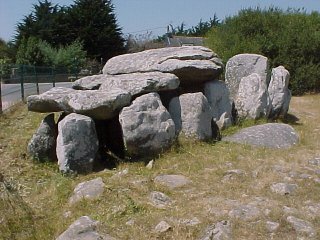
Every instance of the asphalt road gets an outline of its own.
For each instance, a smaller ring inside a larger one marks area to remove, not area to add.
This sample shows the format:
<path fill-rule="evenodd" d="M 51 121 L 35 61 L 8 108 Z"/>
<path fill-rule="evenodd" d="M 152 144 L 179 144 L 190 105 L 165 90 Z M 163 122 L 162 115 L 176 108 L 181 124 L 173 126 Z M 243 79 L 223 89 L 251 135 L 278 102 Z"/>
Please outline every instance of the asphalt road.
<path fill-rule="evenodd" d="M 21 101 L 21 85 L 19 84 L 1 84 L 1 88 L 2 106 L 3 110 L 7 109 L 8 108 L 16 103 Z M 24 95 L 26 100 L 26 97 L 32 95 L 37 94 L 36 84 L 32 83 L 25 83 L 24 86 Z M 42 93 L 52 88 L 54 84 L 50 83 L 39 83 L 39 92 Z M 56 87 L 71 87 L 72 82 L 58 82 L 60 83 L 56 83 Z"/>

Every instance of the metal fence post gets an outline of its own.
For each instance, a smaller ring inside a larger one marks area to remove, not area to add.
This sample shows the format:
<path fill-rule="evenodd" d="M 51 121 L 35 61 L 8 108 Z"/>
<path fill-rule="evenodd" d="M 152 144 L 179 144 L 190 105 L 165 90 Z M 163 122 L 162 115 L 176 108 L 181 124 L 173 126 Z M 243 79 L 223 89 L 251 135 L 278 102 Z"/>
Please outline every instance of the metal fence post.
<path fill-rule="evenodd" d="M 53 87 L 55 87 L 55 78 L 54 69 L 55 68 L 51 67 L 51 73 L 52 79 Z"/>
<path fill-rule="evenodd" d="M 34 72 L 35 76 L 36 88 L 38 96 L 40 92 L 39 89 L 39 85 L 37 73 L 36 68 L 36 66 L 34 66 Z"/>
<path fill-rule="evenodd" d="M 2 77 L 1 75 L 0 84 L 0 114 L 2 114 Z"/>
<path fill-rule="evenodd" d="M 24 65 L 23 65 L 19 68 L 21 68 L 21 76 L 20 80 L 21 90 L 21 99 L 24 103 Z"/>

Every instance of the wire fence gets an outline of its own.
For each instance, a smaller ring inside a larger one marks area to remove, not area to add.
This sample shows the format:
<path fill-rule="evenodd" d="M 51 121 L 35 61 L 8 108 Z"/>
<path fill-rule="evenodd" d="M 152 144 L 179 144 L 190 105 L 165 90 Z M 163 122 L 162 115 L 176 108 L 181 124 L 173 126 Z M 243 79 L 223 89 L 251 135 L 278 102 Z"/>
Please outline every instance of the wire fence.
<path fill-rule="evenodd" d="M 97 67 L 92 67 L 89 69 L 81 69 L 83 70 L 75 69 L 61 68 L 37 66 L 23 65 L 1 65 L 0 74 L 1 74 L 0 95 L 0 115 L 5 110 L 6 110 L 17 103 L 22 101 L 24 102 L 29 95 L 40 94 L 56 86 L 71 87 L 72 82 L 81 77 L 98 73 L 100 69 Z"/>

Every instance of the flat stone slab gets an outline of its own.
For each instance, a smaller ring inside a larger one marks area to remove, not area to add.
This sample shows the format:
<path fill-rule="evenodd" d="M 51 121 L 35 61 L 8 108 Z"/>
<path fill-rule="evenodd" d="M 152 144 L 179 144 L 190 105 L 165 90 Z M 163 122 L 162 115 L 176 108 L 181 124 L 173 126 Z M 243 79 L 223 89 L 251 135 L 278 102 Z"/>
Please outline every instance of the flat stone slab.
<path fill-rule="evenodd" d="M 56 240 L 75 240 L 73 239 L 81 240 L 102 240 L 100 239 L 109 240 L 115 240 L 114 238 L 109 235 L 100 235 L 96 230 L 99 223 L 99 222 L 92 220 L 90 217 L 86 216 L 82 216 L 77 220 L 69 226 L 69 228 L 58 237 L 57 236 Z"/>
<path fill-rule="evenodd" d="M 177 76 L 173 74 L 169 73 L 155 72 L 149 72 L 147 73 L 136 73 L 116 75 L 108 75 L 105 80 L 101 85 L 99 89 L 105 91 L 109 91 L 113 89 L 122 89 L 128 92 L 133 96 L 138 95 L 145 93 L 164 91 L 177 89 L 180 83 L 180 82 Z"/>
<path fill-rule="evenodd" d="M 186 46 L 182 47 L 174 47 L 155 49 L 148 50 L 141 52 L 117 56 L 110 59 L 105 65 L 103 69 L 104 74 L 116 75 L 139 72 L 155 72 L 173 73 L 180 79 L 181 83 L 196 82 L 202 82 L 214 79 L 222 72 L 223 64 L 216 54 L 207 48 L 198 46 Z"/>
<path fill-rule="evenodd" d="M 253 146 L 257 146 L 271 148 L 288 148 L 298 143 L 299 141 L 299 136 L 297 132 L 289 125 L 280 123 L 269 123 L 246 128 L 241 130 L 237 133 L 233 135 L 229 136 L 223 138 L 222 141 L 228 142 L 232 142 L 251 145 Z"/>
<path fill-rule="evenodd" d="M 73 192 L 73 194 L 69 200 L 69 204 L 73 204 L 83 199 L 95 199 L 102 195 L 103 191 L 104 193 L 104 188 L 105 184 L 103 182 L 101 177 L 98 177 L 98 178 L 84 182 L 78 184 L 75 188 Z"/>
<path fill-rule="evenodd" d="M 160 184 L 166 186 L 171 189 L 173 189 L 181 187 L 186 185 L 192 182 L 186 177 L 181 175 L 158 175 L 154 180 L 155 183 Z"/>
<path fill-rule="evenodd" d="M 96 90 L 77 90 L 61 87 L 57 87 L 51 89 L 48 91 L 39 95 L 33 95 L 28 97 L 27 100 L 28 110 L 35 112 L 56 112 L 63 111 L 67 113 L 76 113 L 88 116 L 97 119 L 109 119 L 117 115 L 118 112 L 125 106 L 129 105 L 131 100 L 131 95 L 127 92 L 121 89 L 114 89 L 108 92 Z"/>

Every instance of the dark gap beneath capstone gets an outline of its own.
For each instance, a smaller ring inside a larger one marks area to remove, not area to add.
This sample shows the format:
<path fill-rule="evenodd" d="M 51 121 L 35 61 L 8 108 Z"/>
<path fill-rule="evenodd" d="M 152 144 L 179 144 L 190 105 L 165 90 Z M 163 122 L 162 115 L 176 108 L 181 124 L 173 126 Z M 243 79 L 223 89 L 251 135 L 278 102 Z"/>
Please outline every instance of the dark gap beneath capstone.
<path fill-rule="evenodd" d="M 99 142 L 99 155 L 97 164 L 97 168 L 113 168 L 117 166 L 119 162 L 119 160 L 124 159 L 125 155 L 125 150 L 121 126 L 119 120 L 118 116 L 108 120 L 95 120 L 96 129 Z"/>

